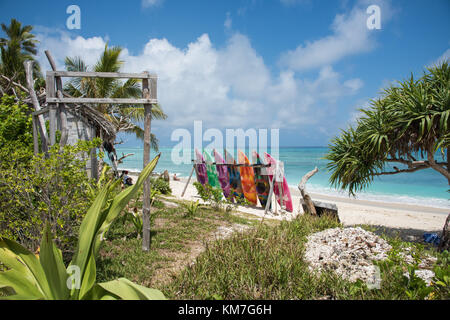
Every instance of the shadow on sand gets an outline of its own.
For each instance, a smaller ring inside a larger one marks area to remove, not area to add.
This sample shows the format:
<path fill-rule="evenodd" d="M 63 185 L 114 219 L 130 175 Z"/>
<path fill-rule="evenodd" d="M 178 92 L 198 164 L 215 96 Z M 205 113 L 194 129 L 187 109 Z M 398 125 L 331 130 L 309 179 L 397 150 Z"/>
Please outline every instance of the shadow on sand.
<path fill-rule="evenodd" d="M 423 234 L 428 233 L 436 233 L 440 238 L 443 230 L 426 230 L 406 228 L 396 228 L 377 225 L 370 225 L 370 228 L 374 229 L 374 233 L 380 236 L 385 235 L 392 238 L 399 238 L 404 241 L 419 243 L 428 246 L 437 248 L 437 247 L 423 241 Z"/>

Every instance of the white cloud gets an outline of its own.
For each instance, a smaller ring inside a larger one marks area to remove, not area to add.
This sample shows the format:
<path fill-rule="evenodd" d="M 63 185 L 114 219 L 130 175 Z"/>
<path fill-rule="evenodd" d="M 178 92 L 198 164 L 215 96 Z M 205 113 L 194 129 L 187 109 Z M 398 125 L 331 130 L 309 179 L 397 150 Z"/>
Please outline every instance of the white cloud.
<path fill-rule="evenodd" d="M 323 66 L 316 77 L 299 79 L 293 70 L 284 70 L 277 74 L 272 74 L 262 58 L 251 45 L 250 41 L 245 35 L 233 33 L 223 48 L 215 48 L 207 34 L 202 35 L 183 48 L 176 47 L 167 39 L 150 39 L 139 54 L 132 54 L 125 47 L 120 58 L 125 61 L 123 72 L 141 72 L 145 70 L 158 74 L 158 98 L 163 108 L 169 117 L 163 124 L 168 127 L 191 127 L 194 120 L 204 120 L 204 127 L 229 128 L 263 128 L 274 127 L 283 128 L 316 123 L 329 116 L 329 112 L 340 98 L 354 94 L 364 85 L 360 79 L 344 79 L 330 66 Z M 93 65 L 104 49 L 106 39 L 99 37 L 86 38 L 80 37 L 72 38 L 64 32 L 39 33 L 40 47 L 40 61 L 45 71 L 49 69 L 42 51 L 49 48 L 57 62 L 58 68 L 62 69 L 65 56 L 81 56 L 88 65 Z"/>
<path fill-rule="evenodd" d="M 98 36 L 89 38 L 85 38 L 78 36 L 74 38 L 70 36 L 70 34 L 64 31 L 53 31 L 40 27 L 37 30 L 36 38 L 40 41 L 38 48 L 40 55 L 38 55 L 38 61 L 43 69 L 48 70 L 50 66 L 47 59 L 44 54 L 44 50 L 49 49 L 56 62 L 58 70 L 64 69 L 64 61 L 65 57 L 70 56 L 70 57 L 79 56 L 89 65 L 93 65 L 97 60 L 99 56 L 104 49 L 108 40 Z"/>
<path fill-rule="evenodd" d="M 155 6 L 160 4 L 165 0 L 142 0 L 142 2 L 141 2 L 143 7 L 146 8 Z"/>
<path fill-rule="evenodd" d="M 357 3 L 348 14 L 337 14 L 331 26 L 332 34 L 323 38 L 298 46 L 295 50 L 288 51 L 281 56 L 280 60 L 280 64 L 285 67 L 296 70 L 304 70 L 317 68 L 335 63 L 345 57 L 369 51 L 373 49 L 376 45 L 373 36 L 378 30 L 368 30 L 366 23 L 369 16 L 366 11 L 369 4 L 376 4 L 380 6 L 381 10 L 381 14 L 382 24 L 389 20 L 392 13 L 388 2 L 375 0 L 370 1 L 366 0 L 362 0 Z"/>

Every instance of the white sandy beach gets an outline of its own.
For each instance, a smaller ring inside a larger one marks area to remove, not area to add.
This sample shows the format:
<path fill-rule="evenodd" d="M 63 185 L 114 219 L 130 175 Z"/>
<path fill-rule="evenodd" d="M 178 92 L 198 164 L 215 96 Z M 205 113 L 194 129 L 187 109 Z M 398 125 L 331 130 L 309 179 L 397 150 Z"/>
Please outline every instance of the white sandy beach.
<path fill-rule="evenodd" d="M 422 206 L 363 200 L 340 197 L 334 197 L 326 195 L 310 193 L 312 199 L 324 202 L 333 203 L 337 204 L 340 220 L 346 226 L 364 224 L 400 231 L 408 231 L 407 233 L 416 238 L 420 236 L 425 232 L 440 232 L 443 226 L 449 210 L 444 209 Z M 181 181 L 172 181 L 172 174 L 170 184 L 172 190 L 172 194 L 179 199 L 190 200 L 199 200 L 196 190 L 193 184 L 195 177 L 192 178 L 183 197 L 181 195 L 185 186 L 187 179 L 182 178 Z M 295 217 L 299 211 L 300 192 L 294 188 L 290 188 L 293 201 L 294 212 L 292 213 L 278 211 L 278 215 L 270 213 L 265 216 L 265 219 L 289 220 Z M 238 211 L 244 212 L 259 217 L 264 217 L 264 211 L 260 206 L 256 207 L 247 207 L 239 206 Z M 300 209 L 300 215 L 304 211 Z"/>

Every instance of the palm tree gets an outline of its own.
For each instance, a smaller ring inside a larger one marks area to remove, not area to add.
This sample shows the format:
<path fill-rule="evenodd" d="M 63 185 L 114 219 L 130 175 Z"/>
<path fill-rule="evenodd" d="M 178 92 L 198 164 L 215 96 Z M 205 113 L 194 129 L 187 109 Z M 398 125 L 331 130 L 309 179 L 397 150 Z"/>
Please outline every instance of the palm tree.
<path fill-rule="evenodd" d="M 0 38 L 1 61 L 0 70 L 1 73 L 11 79 L 22 84 L 26 84 L 26 77 L 23 62 L 26 60 L 34 60 L 34 55 L 37 55 L 36 45 L 38 42 L 35 37 L 31 32 L 33 28 L 31 25 L 22 26 L 20 22 L 13 18 L 9 26 L 8 26 L 3 23 L 1 25 L 2 30 L 6 34 L 6 38 Z M 36 62 L 34 65 L 34 70 L 35 76 L 40 76 L 40 70 L 39 66 Z"/>
<path fill-rule="evenodd" d="M 71 95 L 75 97 L 108 98 L 139 98 L 142 93 L 138 79 L 130 79 L 124 82 L 113 78 L 74 78 L 65 85 L 65 90 Z M 144 121 L 144 108 L 135 106 L 125 105 L 111 105 L 101 104 L 96 106 L 99 111 L 115 126 L 117 131 L 133 133 L 141 140 L 144 136 L 144 131 L 136 122 Z M 119 72 L 123 62 L 119 58 L 122 48 L 118 47 L 112 47 L 110 48 L 106 45 L 103 53 L 97 62 L 91 69 L 95 72 Z M 80 57 L 66 57 L 65 62 L 67 71 L 78 71 L 85 72 L 90 69 Z M 167 116 L 159 105 L 157 104 L 153 106 L 151 115 L 152 119 L 165 120 Z M 158 150 L 158 141 L 155 135 L 151 133 L 151 144 L 153 149 Z"/>

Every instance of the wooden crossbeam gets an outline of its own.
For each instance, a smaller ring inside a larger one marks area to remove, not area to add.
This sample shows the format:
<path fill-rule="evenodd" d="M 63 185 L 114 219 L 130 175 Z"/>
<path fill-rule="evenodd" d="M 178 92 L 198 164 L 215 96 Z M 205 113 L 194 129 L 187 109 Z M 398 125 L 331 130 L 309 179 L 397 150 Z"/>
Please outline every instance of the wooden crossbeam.
<path fill-rule="evenodd" d="M 140 98 L 142 99 L 124 98 L 55 98 L 50 98 L 50 97 L 46 99 L 47 103 L 64 103 L 87 104 L 157 104 L 159 100 L 155 99 L 148 99 Z"/>
<path fill-rule="evenodd" d="M 219 163 L 213 162 L 210 164 L 214 165 L 225 166 L 244 167 L 263 168 L 267 167 L 271 167 L 271 165 L 269 164 L 249 164 L 251 165 L 245 164 L 235 164 Z M 190 161 L 196 164 L 206 164 L 206 162 L 204 161 L 200 163 L 195 160 L 192 160 Z"/>
<path fill-rule="evenodd" d="M 47 71 L 47 75 L 58 77 L 78 77 L 101 78 L 120 78 L 143 79 L 157 79 L 157 75 L 145 72 L 141 73 L 131 73 L 109 72 L 86 72 L 64 71 Z"/>

